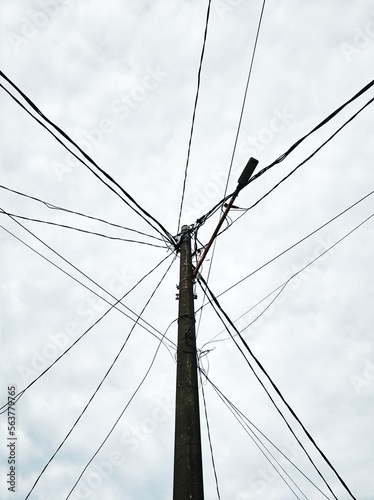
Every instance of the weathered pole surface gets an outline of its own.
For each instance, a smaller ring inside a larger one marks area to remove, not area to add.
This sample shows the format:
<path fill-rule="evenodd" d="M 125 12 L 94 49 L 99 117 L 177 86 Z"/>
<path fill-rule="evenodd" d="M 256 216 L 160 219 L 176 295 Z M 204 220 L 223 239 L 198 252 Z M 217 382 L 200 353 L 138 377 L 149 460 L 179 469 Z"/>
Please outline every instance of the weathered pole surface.
<path fill-rule="evenodd" d="M 180 253 L 180 273 L 179 296 L 177 365 L 176 391 L 175 434 L 174 475 L 173 500 L 203 500 L 204 496 L 203 489 L 203 481 L 199 409 L 196 342 L 195 331 L 194 300 L 191 251 L 191 240 L 187 225 L 183 226 Z"/>

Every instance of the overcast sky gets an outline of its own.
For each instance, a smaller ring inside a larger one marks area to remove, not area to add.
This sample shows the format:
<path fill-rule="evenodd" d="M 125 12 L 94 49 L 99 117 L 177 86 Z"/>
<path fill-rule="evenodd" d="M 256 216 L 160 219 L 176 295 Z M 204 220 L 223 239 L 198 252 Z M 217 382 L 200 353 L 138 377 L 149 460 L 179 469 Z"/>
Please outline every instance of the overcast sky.
<path fill-rule="evenodd" d="M 54 122 L 74 140 L 174 237 L 177 233 L 178 218 L 207 9 L 207 1 L 139 1 L 3 0 L 0 7 L 1 31 L 1 70 Z M 149 237 L 57 210 L 1 188 L 1 209 L 10 214 L 66 225 L 115 237 L 155 244 L 159 247 L 101 237 L 57 226 L 1 216 L 1 405 L 7 402 L 7 386 L 23 390 L 111 306 L 170 253 L 160 235 L 82 165 L 1 89 L 1 185 L 61 207 L 141 231 Z M 373 460 L 374 438 L 374 341 L 373 218 L 368 221 L 288 283 L 281 294 L 257 321 L 242 334 L 287 400 L 358 500 L 374 500 Z M 172 498 L 175 378 L 175 352 L 179 261 L 178 257 L 144 312 L 146 330 L 138 325 L 94 399 L 31 493 L 30 500 L 64 499 L 141 382 L 160 343 L 157 337 L 171 325 L 150 372 L 114 430 L 71 494 L 72 499 L 166 500 Z M 260 160 L 258 169 L 265 167 L 373 79 L 374 35 L 374 5 L 368 0 L 297 1 L 267 0 L 229 184 L 229 193 L 235 189 L 237 180 L 250 155 Z M 374 190 L 373 157 L 373 106 L 368 106 L 315 156 L 218 238 L 208 283 L 216 296 Z M 319 490 L 293 469 L 279 451 L 266 444 L 300 489 L 291 483 L 295 496 L 207 382 L 203 384 L 220 497 L 226 500 L 273 500 L 333 498 L 261 388 L 214 311 L 208 305 L 196 316 L 201 367 L 219 390 L 316 484 Z M 8 455 L 7 413 L 1 416 L 1 499 L 24 499 L 42 470 L 70 430 L 120 350 L 132 326 L 175 256 L 171 256 L 122 301 L 128 309 L 111 310 L 85 337 L 28 390 L 16 406 L 17 465 L 16 494 L 7 491 Z M 191 225 L 222 199 L 234 145 L 262 1 L 212 0 L 181 223 Z M 373 196 L 369 196 L 352 209 L 219 298 L 222 306 L 240 330 L 249 325 L 276 297 L 270 293 L 373 214 Z M 289 157 L 242 190 L 235 206 L 249 207 L 315 150 L 374 95 L 372 88 L 299 146 Z M 286 410 L 282 409 L 339 500 L 351 498 Z M 205 498 L 218 498 L 201 399 L 201 415 Z M 218 220 L 216 214 L 198 232 L 199 243 L 206 244 Z M 196 309 L 202 305 L 203 293 L 197 285 Z M 210 260 L 200 271 L 207 280 Z M 62 268 L 92 290 L 61 272 Z M 243 212 L 232 211 L 231 221 Z M 2 78 L 0 83 L 16 94 Z"/>

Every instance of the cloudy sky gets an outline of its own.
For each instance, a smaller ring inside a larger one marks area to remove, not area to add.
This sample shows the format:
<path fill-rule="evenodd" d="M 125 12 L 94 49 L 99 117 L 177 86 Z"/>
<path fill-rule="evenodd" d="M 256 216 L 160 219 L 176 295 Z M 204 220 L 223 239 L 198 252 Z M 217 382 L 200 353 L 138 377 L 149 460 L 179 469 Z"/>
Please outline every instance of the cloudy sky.
<path fill-rule="evenodd" d="M 25 498 L 49 460 L 63 442 L 129 336 L 129 340 L 85 412 L 28 497 L 33 500 L 64 499 L 125 408 L 124 414 L 69 496 L 73 499 L 168 499 L 172 497 L 174 417 L 178 259 L 157 232 L 76 159 L 9 96 L 17 91 L 0 77 L 1 121 L 1 404 L 6 404 L 8 385 L 23 391 L 115 303 L 166 257 L 165 261 L 135 288 L 46 373 L 26 391 L 16 407 L 16 494 L 7 491 L 6 476 L 9 472 L 7 414 L 1 415 L 1 499 Z M 178 219 L 208 3 L 191 0 L 129 1 L 3 0 L 0 7 L 1 37 L 1 70 L 53 121 L 175 237 L 178 231 Z M 341 216 L 218 298 L 223 308 L 241 331 L 266 311 L 242 334 L 301 420 L 358 500 L 374 499 L 373 460 L 374 368 L 373 313 L 373 195 L 368 196 Z M 372 2 L 267 0 L 229 182 L 229 193 L 235 189 L 238 176 L 251 155 L 259 160 L 258 170 L 268 165 L 373 79 L 374 11 Z M 309 161 L 220 236 L 202 271 L 213 292 L 217 296 L 373 191 L 373 106 L 368 106 Z M 277 448 L 256 433 L 288 475 L 279 469 L 294 492 L 274 470 L 257 438 L 245 430 L 204 378 L 203 387 L 220 498 L 273 500 L 334 498 L 281 419 L 210 305 L 196 315 L 201 368 L 213 383 Z M 262 1 L 212 0 L 181 222 L 190 226 L 223 198 L 261 9 Z M 305 141 L 281 163 L 250 184 L 239 196 L 235 206 L 249 207 L 303 161 L 374 96 L 371 88 Z M 339 500 L 351 498 L 278 399 L 285 416 Z M 201 417 L 205 497 L 219 499 L 210 453 L 204 405 L 201 398 Z M 198 232 L 199 245 L 206 244 L 218 220 L 216 213 Z M 344 237 L 342 241 L 291 280 L 273 303 L 280 286 Z M 111 222 L 116 226 L 60 210 L 56 206 Z M 197 284 L 196 310 L 203 304 L 204 294 Z M 145 308 L 141 323 L 132 331 L 134 320 Z M 244 212 L 232 211 L 231 222 Z M 285 456 L 306 475 L 298 473 Z M 138 390 L 156 354 L 155 362 Z"/>

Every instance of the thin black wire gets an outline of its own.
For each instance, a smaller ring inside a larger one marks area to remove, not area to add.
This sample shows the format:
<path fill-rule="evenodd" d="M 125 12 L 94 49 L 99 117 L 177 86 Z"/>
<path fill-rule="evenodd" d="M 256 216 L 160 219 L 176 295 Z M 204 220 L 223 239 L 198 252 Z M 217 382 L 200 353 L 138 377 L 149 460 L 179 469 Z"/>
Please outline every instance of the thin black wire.
<path fill-rule="evenodd" d="M 185 168 L 183 185 L 182 192 L 180 207 L 178 219 L 177 234 L 179 234 L 182 211 L 184 200 L 186 185 L 189 162 L 192 141 L 195 119 L 200 87 L 202 65 L 204 56 L 206 43 L 209 20 L 210 14 L 211 0 L 208 0 L 208 6 L 207 10 L 203 42 L 198 72 L 197 81 L 197 86 L 194 105 L 193 112 L 189 141 L 188 146 L 187 156 Z"/>
<path fill-rule="evenodd" d="M 271 306 L 276 300 L 290 281 L 299 273 L 294 274 L 291 278 L 271 292 L 259 301 L 233 322 L 236 323 L 236 322 L 255 308 L 270 296 L 272 295 L 280 289 L 280 290 L 277 294 L 270 302 L 247 326 L 243 328 L 240 332 L 241 333 L 254 324 Z M 202 348 L 212 343 L 221 342 L 232 339 L 228 337 L 221 339 L 214 340 L 227 330 L 224 329 L 209 341 L 203 344 Z M 233 335 L 234 337 L 237 335 Z"/>
<path fill-rule="evenodd" d="M 280 463 L 274 456 L 271 452 L 259 437 L 255 434 L 253 430 L 243 424 L 238 417 L 228 405 L 226 405 L 247 434 L 263 455 L 276 472 L 296 497 L 300 500 L 300 498 L 287 481 L 280 471 L 261 447 L 262 446 L 276 463 L 283 471 L 304 497 L 307 498 L 305 494 L 301 490 L 295 482 Z"/>
<path fill-rule="evenodd" d="M 287 252 L 292 249 L 305 240 L 344 214 L 373 194 L 374 194 L 374 190 L 373 190 L 360 199 L 316 229 L 268 261 L 224 291 L 217 295 L 217 298 L 221 296 L 261 270 Z M 315 259 L 313 260 L 292 276 L 285 282 L 268 294 L 235 320 L 236 322 L 255 308 L 265 300 L 276 292 L 281 289 L 279 293 L 275 297 L 255 319 L 239 332 L 241 333 L 259 319 L 274 302 L 283 291 L 285 287 L 292 279 L 311 265 L 333 247 L 329 247 L 328 249 Z M 231 339 L 227 338 L 218 340 L 214 340 L 226 330 L 224 329 L 209 341 L 202 346 L 202 348 L 208 344 L 214 342 L 219 342 Z"/>
<path fill-rule="evenodd" d="M 228 175 L 224 192 L 224 198 L 226 195 L 229 181 L 233 164 L 235 154 L 243 117 L 249 86 L 252 73 L 253 65 L 257 47 L 260 30 L 262 22 L 265 5 L 266 0 L 263 0 L 261 11 L 257 28 L 254 45 L 251 57 L 250 65 L 246 84 L 244 96 L 241 109 L 240 116 L 233 148 L 229 169 Z"/>
<path fill-rule="evenodd" d="M 11 216 L 17 219 L 27 220 L 32 222 L 55 226 L 80 232 L 101 237 L 112 240 L 124 241 L 123 242 L 140 244 L 154 247 L 159 248 L 165 249 L 167 247 L 164 245 L 162 246 L 147 242 L 136 240 L 127 239 L 119 237 L 110 236 L 105 234 L 100 233 L 79 228 L 63 224 L 32 218 L 11 213 L 2 210 L 2 214 Z"/>
<path fill-rule="evenodd" d="M 174 249 L 176 245 L 176 243 L 172 235 L 165 229 L 163 225 L 137 203 L 133 197 L 109 174 L 103 169 L 78 145 L 59 127 L 45 116 L 31 100 L 0 70 L 0 76 L 8 82 L 23 98 L 31 107 L 39 115 L 81 153 L 100 173 L 120 190 L 126 198 L 122 196 L 100 176 L 85 162 L 77 155 L 60 139 L 39 119 L 34 115 L 7 89 L 0 83 L 0 87 L 36 121 L 46 130 L 67 150 L 104 184 L 123 201 L 148 224 L 156 231 L 168 240 Z M 127 198 L 135 205 L 136 209 L 125 199 Z M 151 219 L 159 228 L 155 227 L 150 221 Z"/>
<path fill-rule="evenodd" d="M 344 210 L 319 227 L 284 250 L 268 261 L 222 292 L 217 295 L 217 299 L 223 295 L 247 279 L 252 276 L 283 255 L 329 224 L 344 214 L 373 194 L 374 194 L 374 190 L 373 190 L 367 194 Z M 235 321 L 237 321 L 244 315 L 246 314 L 256 307 L 274 293 L 281 287 L 285 284 L 284 283 L 278 287 L 258 302 Z M 196 312 L 196 315 L 205 305 L 204 303 Z M 267 308 L 254 320 L 255 321 L 265 312 Z M 225 331 L 224 328 L 217 336 Z M 228 339 L 222 339 L 223 341 Z M 214 341 L 212 340 L 207 343 Z M 208 344 L 206 343 L 204 346 Z"/>
<path fill-rule="evenodd" d="M 38 202 L 44 205 L 49 209 L 61 211 L 76 215 L 93 220 L 101 222 L 108 225 L 128 231 L 136 233 L 160 241 L 164 241 L 164 239 L 143 232 L 138 230 L 107 221 L 103 219 L 92 216 L 79 212 L 71 210 L 61 207 L 27 194 L 17 191 L 3 185 L 0 185 L 0 188 L 21 196 L 25 197 Z"/>
<path fill-rule="evenodd" d="M 25 499 L 27 500 L 47 468 L 63 445 L 69 437 L 87 409 L 94 398 L 98 392 L 114 366 L 127 343 L 141 316 L 142 315 L 157 291 L 174 262 L 175 262 L 176 256 L 174 258 L 159 282 L 151 294 L 137 318 L 136 322 L 134 324 L 131 328 L 129 333 L 125 340 L 120 349 L 114 358 L 109 368 L 89 399 L 82 411 L 67 434 L 42 470 L 33 484 Z M 161 340 L 157 346 L 160 347 L 161 344 Z M 108 436 L 109 438 L 110 432 Z"/>
<path fill-rule="evenodd" d="M 250 81 L 251 78 L 253 65 L 259 36 L 266 0 L 263 0 L 263 2 L 259 20 L 256 33 L 254 45 L 252 52 L 250 64 L 247 79 L 243 100 L 236 134 L 232 153 L 230 162 L 229 169 L 224 192 L 224 199 L 226 198 L 227 190 L 228 186 L 236 150 L 238 140 L 242 122 Z M 212 251 L 207 277 L 207 281 L 209 284 L 209 280 L 216 248 L 217 239 L 215 239 L 213 246 Z M 202 307 L 200 311 L 199 319 L 196 331 L 198 336 L 199 329 L 202 319 L 203 309 L 205 302 L 205 296 L 204 294 L 203 299 Z M 221 212 L 223 207 L 221 206 Z"/>
<path fill-rule="evenodd" d="M 209 292 L 209 302 L 212 306 L 213 309 L 226 328 L 236 346 L 267 395 L 274 406 L 286 424 L 292 434 L 320 476 L 321 477 L 336 500 L 338 500 L 327 481 L 317 467 L 315 463 L 295 433 L 285 416 L 256 372 L 250 362 L 230 331 L 220 313 L 221 312 L 230 325 L 232 324 L 239 337 L 240 338 L 260 369 L 266 376 L 275 390 L 288 408 L 288 403 L 284 399 L 278 388 L 270 378 L 262 365 L 259 361 L 253 354 L 249 347 L 233 324 L 229 317 L 227 315 L 222 309 L 213 293 L 211 293 L 209 288 L 200 275 L 198 281 L 204 292 L 204 293 Z M 205 291 L 201 284 L 201 280 L 204 283 Z M 294 413 L 291 407 L 289 407 L 291 414 Z M 299 422 L 302 427 L 301 421 Z"/>
<path fill-rule="evenodd" d="M 100 295 L 95 291 L 59 266 L 36 250 L 29 245 L 20 238 L 15 235 L 10 231 L 2 226 L 1 227 L 7 232 L 31 250 L 75 281 L 92 293 L 105 302 L 111 306 L 112 304 L 105 298 Z M 116 301 L 118 301 L 116 297 L 99 285 L 99 284 L 84 273 L 44 242 L 33 233 L 20 223 L 14 219 L 13 220 L 23 228 L 54 253 L 57 255 L 89 280 L 101 289 Z M 116 306 L 114 306 L 119 312 L 123 314 L 132 321 L 136 321 L 124 311 Z M 159 335 L 163 335 L 155 327 L 142 318 L 142 321 L 151 328 L 155 330 Z M 126 305 L 122 303 L 120 304 L 135 316 L 138 314 L 135 312 Z M 145 325 L 140 324 L 140 326 L 157 338 L 158 338 L 154 333 L 144 326 Z"/>
<path fill-rule="evenodd" d="M 37 236 L 30 230 L 14 218 L 8 214 L 8 217 L 18 224 L 21 227 L 56 255 L 90 281 L 116 301 L 117 299 L 114 295 L 109 292 L 77 267 L 46 243 L 42 239 Z M 82 283 L 68 273 L 64 271 L 62 271 L 66 274 L 71 277 L 80 284 L 93 293 L 101 299 L 110 305 L 112 305 L 108 300 L 102 297 L 94 291 L 87 286 Z M 121 304 L 129 311 L 136 316 L 138 315 L 124 304 Z M 0 208 L 0 212 L 4 212 L 2 208 Z M 56 265 L 58 269 L 62 270 L 60 267 Z M 18 237 L 17 239 L 23 243 Z M 52 263 L 49 259 L 48 262 Z M 31 249 L 33 248 L 27 245 Z M 36 252 L 40 255 L 40 253 Z"/>
<path fill-rule="evenodd" d="M 219 487 L 217 474 L 214 456 L 211 438 L 210 426 L 208 417 L 206 401 L 203 380 L 202 382 L 202 378 L 201 371 L 202 373 L 202 369 L 199 365 L 199 374 L 202 392 L 203 399 L 204 413 L 206 422 L 210 452 L 212 464 L 215 480 L 216 489 L 218 498 L 219 500 L 221 499 Z"/>
<path fill-rule="evenodd" d="M 288 456 L 272 441 L 244 414 L 232 403 L 208 377 L 204 372 L 205 378 L 212 386 L 222 401 L 230 411 L 245 431 L 270 463 L 275 468 L 268 457 L 261 448 L 254 440 L 253 437 L 258 441 L 290 479 L 305 497 L 305 495 L 296 484 L 261 439 L 250 426 L 251 426 L 273 446 L 296 470 L 327 499 L 329 498 L 325 494 Z M 278 474 L 283 478 L 276 468 Z"/>
<path fill-rule="evenodd" d="M 145 381 L 155 361 L 161 345 L 163 339 L 160 339 L 150 364 L 144 376 L 129 400 L 114 423 L 104 439 L 100 445 L 85 466 L 67 496 L 65 500 L 67 500 L 79 482 L 82 477 L 84 473 L 107 441 L 117 425 L 130 404 Z M 164 337 L 171 326 L 176 320 L 173 320 L 170 324 L 164 334 Z"/>
<path fill-rule="evenodd" d="M 128 295 L 143 281 L 159 267 L 166 260 L 173 254 L 171 252 L 146 274 L 128 291 L 119 299 L 106 311 L 78 338 L 53 362 L 46 369 L 21 391 L 16 394 L 14 398 L 14 403 L 17 403 L 29 388 L 33 385 L 43 376 L 85 336 L 92 329 L 114 308 Z M 178 350 L 176 344 L 167 338 L 166 335 L 167 331 L 162 335 L 160 331 L 160 338 L 140 324 L 138 325 L 144 328 L 161 342 L 164 344 L 173 360 L 174 358 L 170 352 L 169 347 L 165 341 L 165 337 L 173 346 L 174 351 Z M 5 403 L 0 409 L 0 414 L 5 413 L 10 403 Z"/>
<path fill-rule="evenodd" d="M 296 272 L 286 281 L 280 285 L 264 298 L 246 312 L 244 315 L 246 314 L 264 300 L 273 294 L 280 289 L 280 290 L 274 298 L 258 316 L 250 323 L 239 332 L 241 333 L 251 326 L 254 322 L 258 320 L 275 301 L 284 290 L 288 283 L 307 268 L 313 264 L 345 239 L 360 227 L 371 219 L 374 215 L 372 214 L 337 241 L 325 250 L 319 255 L 303 267 Z"/>
<path fill-rule="evenodd" d="M 200 274 L 198 281 L 200 285 L 202 281 L 206 290 L 202 287 L 204 293 L 209 292 L 210 302 L 219 317 L 225 326 L 232 339 L 261 385 L 293 435 L 328 488 L 336 500 L 338 500 L 327 481 L 319 470 L 307 451 L 298 438 L 285 417 L 273 399 L 242 350 L 222 318 L 218 311 L 220 311 L 228 323 L 234 330 L 244 346 L 258 367 L 265 376 L 277 394 L 295 419 L 299 424 L 310 441 L 315 447 L 324 460 L 334 472 L 342 485 L 353 499 L 357 500 L 353 495 L 344 481 L 337 471 L 310 434 L 288 402 L 287 402 L 279 389 L 273 381 L 262 364 L 254 354 L 245 340 L 232 321 L 219 303 L 217 299 Z M 343 239 L 359 227 L 373 216 L 373 214 L 343 238 Z"/>

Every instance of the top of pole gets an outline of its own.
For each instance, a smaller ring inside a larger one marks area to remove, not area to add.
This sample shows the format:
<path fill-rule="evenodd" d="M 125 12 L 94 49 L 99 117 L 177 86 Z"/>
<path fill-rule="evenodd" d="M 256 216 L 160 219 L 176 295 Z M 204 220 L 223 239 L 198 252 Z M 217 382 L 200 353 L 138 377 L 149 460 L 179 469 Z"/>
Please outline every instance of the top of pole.
<path fill-rule="evenodd" d="M 238 189 L 240 190 L 242 189 L 248 184 L 251 177 L 258 163 L 258 160 L 252 157 L 251 157 L 248 162 L 238 180 Z"/>
<path fill-rule="evenodd" d="M 195 280 L 197 273 L 203 262 L 226 217 L 234 201 L 238 195 L 241 190 L 248 184 L 251 177 L 259 161 L 251 156 L 238 180 L 238 185 L 225 209 L 217 226 L 210 240 L 206 246 L 196 266 L 193 271 L 192 275 Z"/>

